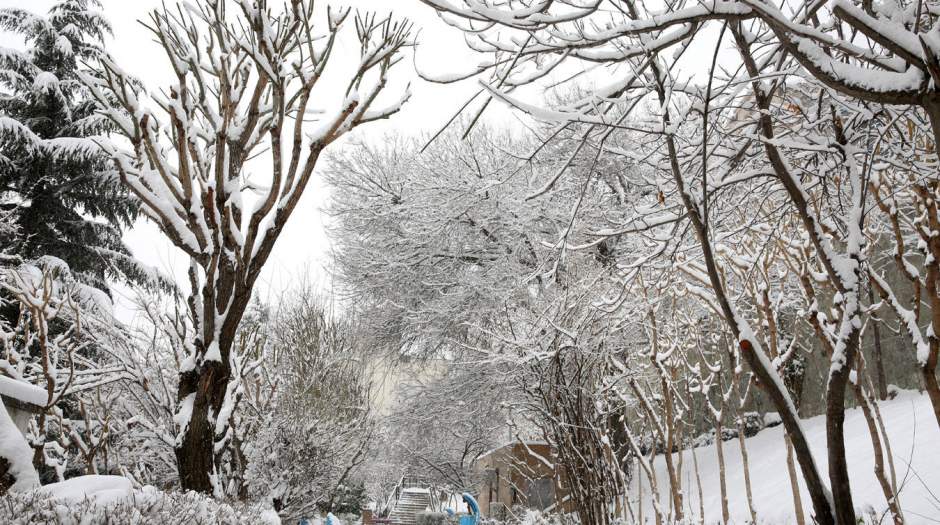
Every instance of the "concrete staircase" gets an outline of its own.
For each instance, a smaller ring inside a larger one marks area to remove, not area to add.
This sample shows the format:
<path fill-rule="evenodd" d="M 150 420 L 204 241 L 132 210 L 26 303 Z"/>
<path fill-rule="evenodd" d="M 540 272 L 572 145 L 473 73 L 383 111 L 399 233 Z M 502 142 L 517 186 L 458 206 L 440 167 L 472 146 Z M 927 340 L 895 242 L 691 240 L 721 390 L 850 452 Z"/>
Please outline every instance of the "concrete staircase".
<path fill-rule="evenodd" d="M 402 490 L 401 495 L 389 515 L 393 525 L 415 525 L 417 515 L 426 510 L 431 506 L 430 492 L 426 489 L 416 488 L 407 488 Z"/>

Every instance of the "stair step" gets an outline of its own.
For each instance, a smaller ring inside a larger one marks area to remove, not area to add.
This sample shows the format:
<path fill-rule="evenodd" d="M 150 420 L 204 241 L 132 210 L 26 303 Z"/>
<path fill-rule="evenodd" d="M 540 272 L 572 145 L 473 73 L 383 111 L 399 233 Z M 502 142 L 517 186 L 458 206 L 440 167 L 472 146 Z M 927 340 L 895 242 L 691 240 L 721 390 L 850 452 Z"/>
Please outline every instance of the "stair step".
<path fill-rule="evenodd" d="M 432 499 L 430 493 L 424 490 L 418 489 L 404 489 L 400 494 L 397 502 L 389 514 L 390 521 L 395 525 L 415 525 L 417 515 L 430 507 Z"/>

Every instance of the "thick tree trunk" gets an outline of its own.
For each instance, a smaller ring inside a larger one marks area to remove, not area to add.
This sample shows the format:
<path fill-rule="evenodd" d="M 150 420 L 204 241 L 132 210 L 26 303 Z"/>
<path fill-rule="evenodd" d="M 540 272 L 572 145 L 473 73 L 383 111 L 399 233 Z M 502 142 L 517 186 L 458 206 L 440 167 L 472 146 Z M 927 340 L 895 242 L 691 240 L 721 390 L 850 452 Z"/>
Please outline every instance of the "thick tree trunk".
<path fill-rule="evenodd" d="M 933 96 L 930 100 L 925 102 L 923 106 L 928 116 L 933 134 L 935 152 L 938 145 L 940 145 L 940 100 L 937 96 Z"/>
<path fill-rule="evenodd" d="M 203 287 L 201 301 L 189 300 L 193 318 L 202 320 L 198 333 L 196 362 L 188 369 L 180 370 L 178 396 L 180 424 L 187 424 L 175 452 L 182 489 L 221 496 L 222 487 L 215 484 L 216 464 L 215 441 L 216 435 L 215 418 L 222 408 L 231 377 L 231 351 L 237 330 L 249 302 L 251 292 L 257 273 L 244 276 L 232 264 L 219 264 L 214 273 L 206 277 L 208 283 Z M 195 276 L 191 275 L 192 285 L 196 290 Z M 183 415 L 189 411 L 188 423 Z M 231 244 L 228 250 L 235 250 Z"/>
<path fill-rule="evenodd" d="M 179 403 L 188 404 L 188 397 L 193 396 L 189 422 L 175 451 L 180 479 L 181 489 L 211 494 L 215 491 L 212 476 L 215 471 L 215 430 L 209 419 L 210 410 L 216 414 L 221 407 L 229 380 L 228 367 L 216 361 L 210 361 L 203 364 L 199 369 L 180 373 Z"/>
<path fill-rule="evenodd" d="M 936 372 L 940 355 L 940 336 L 937 332 L 940 327 L 940 293 L 938 289 L 940 278 L 940 271 L 937 256 L 940 252 L 940 239 L 935 235 L 931 235 L 928 245 L 933 259 L 932 264 L 928 264 L 927 271 L 926 286 L 929 296 L 931 308 L 931 323 L 933 328 L 928 336 L 929 349 L 927 359 L 920 365 L 925 388 L 931 401 L 938 426 L 940 426 L 940 386 L 937 379 Z M 940 146 L 940 98 L 935 96 L 924 105 L 931 124 L 934 136 L 934 148 L 936 152 Z M 935 197 L 937 186 L 933 182 L 929 191 L 925 188 L 922 192 L 922 202 L 931 209 L 927 216 L 930 232 L 936 232 L 940 226 Z"/>

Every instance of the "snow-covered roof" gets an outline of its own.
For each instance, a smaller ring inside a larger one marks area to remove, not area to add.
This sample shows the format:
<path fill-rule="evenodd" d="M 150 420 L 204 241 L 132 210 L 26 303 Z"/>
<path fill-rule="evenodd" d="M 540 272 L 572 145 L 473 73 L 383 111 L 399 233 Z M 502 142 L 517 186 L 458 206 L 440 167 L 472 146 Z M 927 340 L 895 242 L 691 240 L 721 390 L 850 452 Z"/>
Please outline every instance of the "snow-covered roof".
<path fill-rule="evenodd" d="M 0 396 L 6 399 L 10 399 L 28 405 L 32 405 L 36 407 L 44 407 L 48 399 L 47 392 L 43 389 L 34 385 L 8 377 L 0 375 Z"/>

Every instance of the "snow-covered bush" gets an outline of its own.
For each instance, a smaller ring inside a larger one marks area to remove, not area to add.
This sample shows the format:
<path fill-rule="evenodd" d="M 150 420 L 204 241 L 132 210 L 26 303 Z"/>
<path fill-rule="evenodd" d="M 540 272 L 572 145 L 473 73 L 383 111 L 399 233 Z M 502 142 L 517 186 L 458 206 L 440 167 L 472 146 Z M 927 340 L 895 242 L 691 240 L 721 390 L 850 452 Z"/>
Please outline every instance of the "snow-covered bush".
<path fill-rule="evenodd" d="M 578 523 L 577 518 L 573 515 L 545 514 L 536 510 L 528 510 L 516 520 L 504 521 L 489 519 L 483 519 L 481 523 L 484 525 L 506 525 L 513 523 L 520 525 L 574 525 Z"/>
<path fill-rule="evenodd" d="M 456 518 L 445 513 L 431 512 L 426 512 L 416 515 L 416 525 L 448 525 L 459 522 Z"/>
<path fill-rule="evenodd" d="M 749 412 L 741 415 L 741 423 L 743 427 L 744 435 L 747 437 L 752 437 L 765 427 L 763 417 L 759 414 L 755 412 Z"/>
<path fill-rule="evenodd" d="M 28 444 L 41 460 L 39 475 L 43 482 L 64 479 L 68 470 L 93 473 L 105 468 L 106 449 L 112 440 L 110 418 L 115 395 L 111 386 L 123 378 L 122 368 L 112 357 L 125 339 L 114 321 L 111 301 L 103 292 L 80 281 L 65 262 L 52 256 L 44 256 L 35 261 L 0 270 L 0 304 L 6 311 L 15 313 L 12 320 L 0 316 L 0 374 L 40 393 L 32 403 L 39 408 L 38 415 L 31 419 L 26 435 Z"/>
<path fill-rule="evenodd" d="M 32 452 L 28 445 L 14 424 L 5 407 L 0 403 L 0 493 L 5 493 L 9 490 L 23 490 L 34 487 L 39 484 L 38 476 L 31 462 Z"/>
<path fill-rule="evenodd" d="M 13 493 L 0 497 L 0 522 L 11 525 L 42 523 L 52 525 L 75 525 L 91 523 L 107 523 L 115 525 L 218 524 L 241 525 L 280 524 L 277 514 L 268 509 L 222 503 L 194 492 L 162 492 L 152 487 L 146 487 L 133 493 L 130 498 L 107 501 L 90 498 L 78 501 L 64 501 L 50 498 L 39 490 L 26 493 Z"/>
<path fill-rule="evenodd" d="M 763 415 L 762 420 L 764 428 L 769 428 L 777 426 L 782 423 L 779 413 L 775 412 L 770 412 Z"/>

